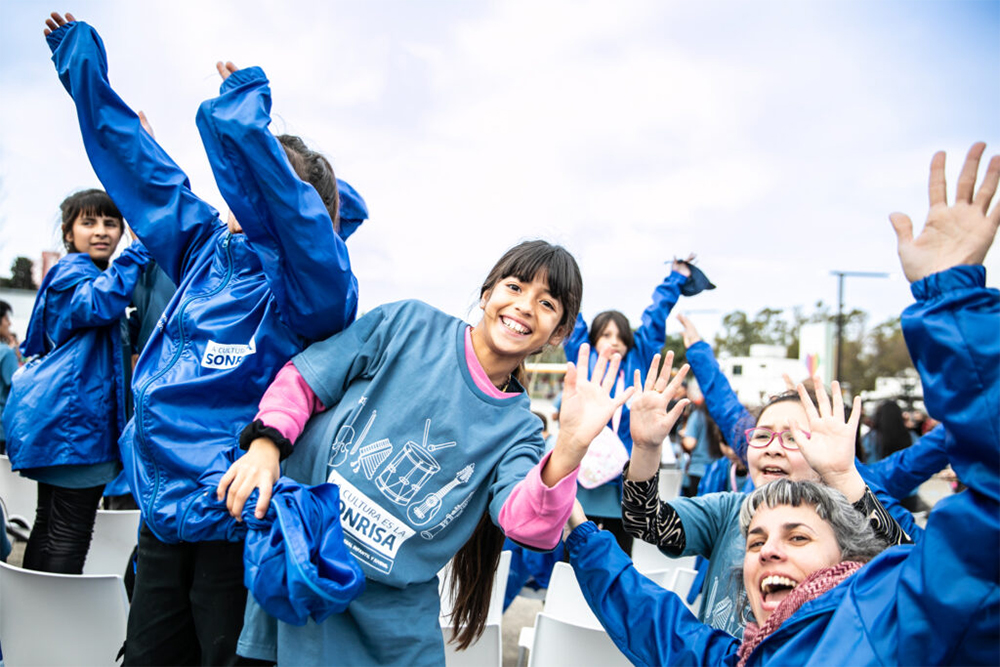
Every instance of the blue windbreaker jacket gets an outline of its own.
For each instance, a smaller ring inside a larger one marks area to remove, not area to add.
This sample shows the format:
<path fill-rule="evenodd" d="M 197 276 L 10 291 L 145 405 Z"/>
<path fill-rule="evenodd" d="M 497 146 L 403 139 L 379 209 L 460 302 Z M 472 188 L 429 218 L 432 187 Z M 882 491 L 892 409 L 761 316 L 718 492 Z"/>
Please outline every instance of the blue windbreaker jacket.
<path fill-rule="evenodd" d="M 125 424 L 125 391 L 119 322 L 131 300 L 132 291 L 150 257 L 141 243 L 135 242 L 102 272 L 86 253 L 72 253 L 60 259 L 45 276 L 36 298 L 22 350 L 24 358 L 39 356 L 14 373 L 9 399 L 2 417 L 13 470 L 65 465 L 86 465 L 119 460 L 117 440 Z"/>
<path fill-rule="evenodd" d="M 923 542 L 891 548 L 832 590 L 800 607 L 781 627 L 762 641 L 749 657 L 748 665 L 1000 665 L 1000 530 L 1000 318 L 1000 291 L 986 288 L 983 266 L 959 266 L 923 279 L 911 287 L 917 302 L 902 314 L 903 333 L 923 382 L 928 412 L 946 426 L 946 448 L 951 465 L 969 489 L 940 501 L 930 514 Z M 585 522 L 572 533 L 566 543 L 584 595 L 619 648 L 637 665 L 737 664 L 738 639 L 698 622 L 677 597 L 639 575 L 610 535 Z"/>
<path fill-rule="evenodd" d="M 91 26 L 75 21 L 52 32 L 48 38 L 59 77 L 75 102 L 84 143 L 94 170 L 149 252 L 178 288 L 138 361 L 133 380 L 135 413 L 120 441 L 125 469 L 147 525 L 161 541 L 241 540 L 246 528 L 218 510 L 214 484 L 239 454 L 237 434 L 253 417 L 261 395 L 283 364 L 310 342 L 337 333 L 355 318 L 357 303 L 357 285 L 343 240 L 336 235 L 326 208 L 313 187 L 297 178 L 276 138 L 268 130 L 271 102 L 268 81 L 259 67 L 238 70 L 222 83 L 220 96 L 201 105 L 196 120 L 219 188 L 245 233 L 232 236 L 213 208 L 192 193 L 186 175 L 141 127 L 138 117 L 109 86 L 104 45 Z"/>

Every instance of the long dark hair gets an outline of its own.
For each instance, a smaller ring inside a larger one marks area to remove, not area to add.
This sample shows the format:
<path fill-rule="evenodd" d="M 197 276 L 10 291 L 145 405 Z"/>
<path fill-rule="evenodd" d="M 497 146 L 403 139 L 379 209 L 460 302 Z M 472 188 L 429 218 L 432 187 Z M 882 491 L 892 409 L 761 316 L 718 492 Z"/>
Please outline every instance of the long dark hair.
<path fill-rule="evenodd" d="M 886 400 L 880 404 L 876 410 L 873 420 L 872 428 L 876 434 L 877 440 L 877 454 L 881 460 L 895 452 L 910 446 L 912 442 L 911 433 L 906 427 L 902 411 L 896 402 L 892 400 Z"/>
<path fill-rule="evenodd" d="M 609 322 L 614 322 L 619 332 L 619 336 L 629 352 L 634 346 L 634 337 L 630 323 L 627 317 L 619 311 L 615 310 L 609 310 L 599 313 L 593 320 L 589 330 L 589 341 L 592 347 L 596 347 L 597 343 L 607 326 Z"/>
<path fill-rule="evenodd" d="M 493 523 L 488 510 L 482 516 L 473 533 L 453 559 L 449 587 L 449 593 L 454 601 L 452 609 L 451 626 L 452 631 L 451 642 L 455 643 L 458 650 L 464 650 L 474 642 L 484 631 L 487 619 L 495 572 L 498 566 L 505 536 Z"/>
<path fill-rule="evenodd" d="M 98 189 L 86 189 L 74 193 L 65 198 L 60 204 L 61 220 L 61 239 L 67 252 L 77 252 L 76 248 L 67 240 L 77 218 L 82 215 L 88 215 L 109 217 L 122 221 L 122 215 L 110 196 L 105 191 Z"/>

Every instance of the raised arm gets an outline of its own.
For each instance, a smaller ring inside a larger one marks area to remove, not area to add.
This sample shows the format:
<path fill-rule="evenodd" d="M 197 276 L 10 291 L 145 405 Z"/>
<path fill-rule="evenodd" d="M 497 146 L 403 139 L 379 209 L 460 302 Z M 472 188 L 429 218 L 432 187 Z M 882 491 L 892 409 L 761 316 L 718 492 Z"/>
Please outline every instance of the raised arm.
<path fill-rule="evenodd" d="M 942 425 L 938 425 L 912 445 L 870 465 L 859 464 L 859 470 L 867 482 L 875 482 L 884 488 L 889 494 L 898 499 L 905 498 L 914 492 L 919 486 L 948 465 L 947 451 L 945 446 L 946 432 Z"/>
<path fill-rule="evenodd" d="M 671 272 L 655 289 L 652 296 L 652 302 L 643 312 L 640 326 L 634 333 L 634 351 L 637 356 L 639 367 L 644 367 L 653 356 L 661 351 L 666 341 L 666 320 L 679 298 L 681 288 L 690 276 L 690 271 L 684 262 L 674 260 Z"/>
<path fill-rule="evenodd" d="M 755 426 L 756 420 L 740 402 L 720 367 L 709 344 L 704 342 L 691 321 L 681 313 L 676 317 L 684 327 L 683 338 L 686 349 L 686 358 L 705 398 L 706 408 L 720 429 L 727 443 L 745 464 L 747 444 L 744 434 L 746 430 Z"/>
<path fill-rule="evenodd" d="M 569 336 L 564 340 L 563 345 L 564 351 L 568 360 L 577 359 L 580 348 L 583 344 L 588 343 L 589 333 L 587 324 L 581 313 L 578 313 L 573 330 Z"/>
<path fill-rule="evenodd" d="M 993 157 L 979 191 L 974 194 L 977 169 L 985 145 L 977 144 L 970 150 L 958 182 L 955 205 L 946 205 L 943 152 L 935 155 L 931 166 L 929 215 L 921 234 L 914 239 L 909 218 L 898 213 L 891 217 L 898 238 L 900 259 L 917 302 L 902 313 L 902 328 L 912 358 L 921 377 L 928 413 L 944 424 L 949 462 L 969 490 L 939 501 L 930 515 L 924 539 L 906 558 L 897 576 L 888 581 L 895 604 L 898 655 L 891 657 L 900 664 L 996 664 L 1000 658 L 996 640 L 1000 554 L 995 546 L 1000 538 L 997 517 L 1000 512 L 1000 341 L 1000 292 L 985 287 L 985 269 L 981 264 L 995 236 L 1000 218 L 1000 206 L 988 210 L 1000 178 L 1000 157 Z M 936 627 L 932 635 L 912 634 L 912 627 Z M 938 572 L 948 572 L 949 586 L 936 586 Z M 878 620 L 889 616 L 881 611 Z"/>
<path fill-rule="evenodd" d="M 53 13 L 46 35 L 60 79 L 75 102 L 84 145 L 95 172 L 131 227 L 174 283 L 179 283 L 190 254 L 198 249 L 221 225 L 216 211 L 191 192 L 187 177 L 146 131 L 142 129 L 140 119 L 111 88 L 107 74 L 107 59 L 103 43 L 95 30 L 85 23 Z"/>
<path fill-rule="evenodd" d="M 202 104 L 198 111 L 197 122 L 219 189 L 262 262 L 267 280 L 278 304 L 280 315 L 294 331 L 310 339 L 321 339 L 338 332 L 353 321 L 357 310 L 358 286 L 352 271 L 346 245 L 336 233 L 326 206 L 314 187 L 298 178 L 277 138 L 269 131 L 271 100 L 270 89 L 263 71 L 257 67 L 238 69 L 231 65 L 219 69 L 224 76 L 219 96 Z"/>

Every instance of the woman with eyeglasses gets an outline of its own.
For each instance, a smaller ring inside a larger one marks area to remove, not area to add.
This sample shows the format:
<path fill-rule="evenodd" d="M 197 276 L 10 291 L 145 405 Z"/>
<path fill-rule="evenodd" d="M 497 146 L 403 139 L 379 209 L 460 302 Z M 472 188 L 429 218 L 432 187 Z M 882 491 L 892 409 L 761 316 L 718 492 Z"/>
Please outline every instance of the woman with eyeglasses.
<path fill-rule="evenodd" d="M 633 401 L 633 453 L 624 475 L 623 520 L 626 528 L 634 537 L 656 545 L 670 556 L 701 555 L 709 560 L 709 568 L 703 585 L 699 621 L 738 637 L 742 636 L 744 626 L 750 618 L 743 590 L 731 572 L 742 563 L 746 540 L 740 532 L 739 515 L 745 493 L 725 492 L 661 502 L 658 497 L 659 443 L 654 442 L 660 435 L 655 425 L 636 419 L 642 406 Z M 803 427 L 809 420 L 797 391 L 789 391 L 772 398 L 760 411 L 755 426 L 744 431 L 749 475 L 756 488 L 778 479 L 821 482 L 843 493 L 859 513 L 869 518 L 877 536 L 889 546 L 910 542 L 909 537 L 867 486 L 856 468 L 853 448 L 835 450 L 811 446 L 810 433 L 805 430 L 794 431 L 796 425 Z M 861 410 L 855 408 L 847 425 L 856 432 Z M 839 385 L 835 381 L 831 388 L 835 403 L 841 402 Z M 665 411 L 665 406 L 651 406 L 653 416 Z M 813 380 L 821 397 L 825 397 L 821 382 Z"/>

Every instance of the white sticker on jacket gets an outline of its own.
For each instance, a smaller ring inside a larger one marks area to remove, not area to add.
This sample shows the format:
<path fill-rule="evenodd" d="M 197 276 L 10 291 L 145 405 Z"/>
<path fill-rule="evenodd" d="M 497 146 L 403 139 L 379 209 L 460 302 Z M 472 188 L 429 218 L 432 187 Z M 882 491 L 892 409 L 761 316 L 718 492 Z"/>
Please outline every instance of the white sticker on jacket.
<path fill-rule="evenodd" d="M 345 543 L 352 555 L 362 564 L 384 574 L 391 573 L 399 548 L 416 533 L 405 523 L 349 482 L 335 470 L 331 470 L 328 481 L 340 486 L 340 504 L 341 522 L 345 537 Z"/>
<path fill-rule="evenodd" d="M 242 363 L 245 357 L 256 353 L 255 339 L 253 336 L 248 344 L 221 344 L 214 341 L 208 341 L 201 363 L 202 367 L 219 369 L 234 368 Z"/>

